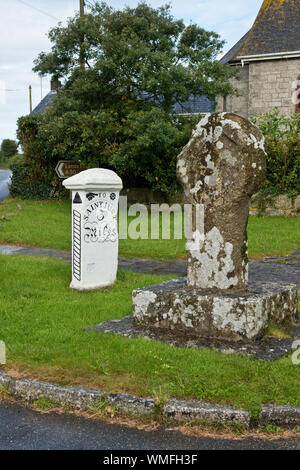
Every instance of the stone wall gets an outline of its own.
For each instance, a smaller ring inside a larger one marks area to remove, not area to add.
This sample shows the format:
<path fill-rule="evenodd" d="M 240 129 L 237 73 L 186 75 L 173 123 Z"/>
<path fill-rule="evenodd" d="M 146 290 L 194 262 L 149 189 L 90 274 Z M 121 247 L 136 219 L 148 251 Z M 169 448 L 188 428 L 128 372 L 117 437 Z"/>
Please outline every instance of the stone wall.
<path fill-rule="evenodd" d="M 262 211 L 262 214 L 272 216 L 300 216 L 300 195 L 295 198 L 291 198 L 287 195 L 281 195 L 276 197 L 272 203 L 266 205 L 265 209 L 263 211 L 259 208 L 259 204 L 255 196 L 251 202 L 250 211 L 250 215 L 259 215 Z"/>
<path fill-rule="evenodd" d="M 218 97 L 216 101 L 216 112 L 221 112 L 225 111 L 234 113 L 246 118 L 248 118 L 249 92 L 249 66 L 247 65 L 243 67 L 238 66 L 238 73 L 237 78 L 231 80 L 232 85 L 237 89 L 237 95 L 229 96 L 226 99 L 225 108 L 223 97 Z"/>
<path fill-rule="evenodd" d="M 266 113 L 277 107 L 283 113 L 288 115 L 294 113 L 295 109 L 295 105 L 292 100 L 292 95 L 294 91 L 293 84 L 299 78 L 300 72 L 300 58 L 294 59 L 271 60 L 258 62 L 252 62 L 239 70 L 239 80 L 234 79 L 232 82 L 238 91 L 238 96 L 228 97 L 226 104 L 226 111 L 236 113 L 248 118 L 257 113 Z M 217 111 L 223 111 L 223 100 L 220 96 L 217 100 Z"/>
<path fill-rule="evenodd" d="M 256 113 L 263 113 L 271 111 L 275 107 L 285 114 L 291 114 L 295 112 L 295 105 L 292 100 L 292 96 L 294 91 L 293 84 L 299 78 L 300 72 L 300 59 L 290 59 L 286 60 L 279 60 L 260 62 L 256 62 L 250 63 L 249 70 L 249 117 Z"/>

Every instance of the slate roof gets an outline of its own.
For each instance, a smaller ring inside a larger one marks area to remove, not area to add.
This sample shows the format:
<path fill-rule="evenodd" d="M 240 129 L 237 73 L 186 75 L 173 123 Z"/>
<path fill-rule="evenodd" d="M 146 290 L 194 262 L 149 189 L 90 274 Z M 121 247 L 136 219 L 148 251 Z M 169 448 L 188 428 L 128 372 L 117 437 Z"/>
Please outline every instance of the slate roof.
<path fill-rule="evenodd" d="M 41 101 L 33 110 L 30 114 L 31 115 L 37 114 L 38 113 L 42 113 L 46 111 L 52 104 L 54 96 L 56 96 L 57 92 L 55 91 L 50 91 Z"/>
<path fill-rule="evenodd" d="M 300 0 L 264 0 L 264 1 L 252 28 L 221 60 L 224 63 L 237 61 L 236 56 L 242 56 L 268 54 L 286 52 L 300 51 L 300 35 L 299 31 L 300 21 Z"/>
<path fill-rule="evenodd" d="M 173 108 L 176 113 L 181 114 L 194 114 L 209 113 L 213 112 L 214 108 L 215 102 L 214 100 L 205 95 L 198 95 L 196 96 L 190 96 L 189 100 L 183 103 L 176 103 Z"/>
<path fill-rule="evenodd" d="M 225 55 L 220 61 L 220 62 L 225 64 L 226 63 L 233 61 L 236 56 L 239 55 L 239 52 L 245 43 L 245 42 L 249 35 L 249 32 L 247 32 Z"/>
<path fill-rule="evenodd" d="M 194 114 L 209 113 L 213 112 L 215 104 L 214 100 L 205 95 L 199 95 L 195 96 L 191 96 L 187 102 L 181 103 L 176 103 L 173 108 L 176 113 L 180 114 Z M 30 115 L 33 115 L 37 113 L 42 113 L 46 111 L 52 104 L 53 98 L 57 93 L 56 91 L 50 91 L 43 99 L 34 109 Z"/>

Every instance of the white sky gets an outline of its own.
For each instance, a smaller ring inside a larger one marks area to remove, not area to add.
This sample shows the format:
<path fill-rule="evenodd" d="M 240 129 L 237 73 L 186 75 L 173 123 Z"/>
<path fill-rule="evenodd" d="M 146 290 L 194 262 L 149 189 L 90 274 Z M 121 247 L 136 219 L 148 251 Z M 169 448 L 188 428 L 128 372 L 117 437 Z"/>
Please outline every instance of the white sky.
<path fill-rule="evenodd" d="M 16 138 L 16 122 L 19 116 L 29 114 L 29 107 L 28 86 L 32 84 L 33 102 L 33 109 L 41 99 L 41 82 L 39 76 L 32 72 L 33 62 L 40 52 L 50 50 L 50 44 L 47 37 L 47 32 L 60 21 L 64 22 L 69 17 L 79 8 L 79 0 L 0 0 L 1 14 L 0 29 L 0 142 L 5 138 Z M 184 19 L 185 23 L 193 22 L 206 29 L 218 32 L 227 43 L 224 49 L 224 53 L 241 38 L 250 29 L 263 0 L 174 0 L 171 2 L 174 16 L 179 19 Z M 125 5 L 136 6 L 139 0 L 107 0 L 108 4 L 116 8 L 121 8 Z M 48 93 L 50 85 L 46 77 L 43 81 L 42 97 Z M 168 2 L 161 0 L 147 0 L 151 6 L 157 7 Z"/>

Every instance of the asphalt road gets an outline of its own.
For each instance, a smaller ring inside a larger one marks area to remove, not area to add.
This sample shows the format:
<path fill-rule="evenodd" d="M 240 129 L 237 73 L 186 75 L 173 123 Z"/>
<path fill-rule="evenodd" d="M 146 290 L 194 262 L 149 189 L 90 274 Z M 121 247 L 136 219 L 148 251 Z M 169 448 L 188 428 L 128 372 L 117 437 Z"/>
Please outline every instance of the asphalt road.
<path fill-rule="evenodd" d="M 162 429 L 154 431 L 144 431 L 76 416 L 68 414 L 47 413 L 43 414 L 28 408 L 23 407 L 16 403 L 2 403 L 0 405 L 0 450 L 154 450 L 238 450 L 300 450 L 300 440 L 296 438 L 286 440 L 282 439 L 274 441 L 255 439 L 234 440 L 192 437 L 184 436 L 178 432 Z"/>
<path fill-rule="evenodd" d="M 6 198 L 9 194 L 8 184 L 10 183 L 11 173 L 11 171 L 7 170 L 0 170 L 0 201 L 1 201 Z"/>

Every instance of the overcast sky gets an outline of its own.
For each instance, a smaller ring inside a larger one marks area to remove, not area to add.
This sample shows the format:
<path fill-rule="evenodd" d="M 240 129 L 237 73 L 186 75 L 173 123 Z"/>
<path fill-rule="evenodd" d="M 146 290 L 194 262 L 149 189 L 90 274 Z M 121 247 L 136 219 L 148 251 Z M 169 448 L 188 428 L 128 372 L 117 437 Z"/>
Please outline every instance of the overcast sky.
<path fill-rule="evenodd" d="M 0 36 L 0 141 L 5 138 L 16 138 L 16 122 L 19 117 L 29 113 L 28 87 L 31 83 L 33 90 L 33 108 L 41 101 L 41 81 L 38 75 L 32 72 L 33 61 L 41 51 L 47 51 L 51 48 L 47 36 L 47 32 L 60 21 L 65 22 L 79 7 L 79 0 L 0 0 L 1 11 Z M 204 28 L 218 32 L 227 43 L 224 49 L 224 53 L 246 33 L 252 24 L 262 3 L 262 0 L 201 0 L 173 0 L 171 2 L 174 16 L 188 23 L 192 21 Z M 108 4 L 116 8 L 121 8 L 125 5 L 136 6 L 139 0 L 107 0 Z M 42 83 L 42 97 L 49 92 L 49 80 L 45 78 Z M 148 3 L 155 8 L 168 2 L 159 0 L 149 0 Z"/>

